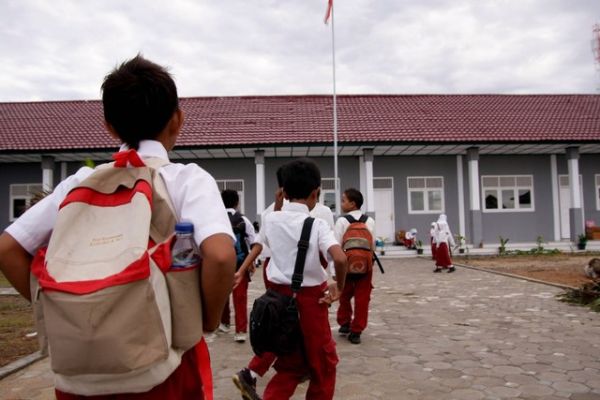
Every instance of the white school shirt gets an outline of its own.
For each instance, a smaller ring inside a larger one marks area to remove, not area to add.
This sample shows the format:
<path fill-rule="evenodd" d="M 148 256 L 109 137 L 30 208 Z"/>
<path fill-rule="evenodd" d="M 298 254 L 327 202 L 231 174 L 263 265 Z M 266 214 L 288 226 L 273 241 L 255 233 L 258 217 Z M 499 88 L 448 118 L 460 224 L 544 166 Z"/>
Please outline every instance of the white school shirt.
<path fill-rule="evenodd" d="M 248 250 L 251 246 L 257 242 L 257 235 L 251 222 L 245 215 L 242 215 L 242 218 L 245 224 L 245 235 L 246 233 L 245 239 Z M 227 208 L 226 210 L 229 215 L 235 214 L 238 210 L 231 208 Z"/>
<path fill-rule="evenodd" d="M 335 237 L 338 243 L 342 244 L 344 234 L 350 225 L 350 222 L 343 216 L 338 218 L 335 225 L 334 230 Z M 373 237 L 373 244 L 375 241 L 375 222 L 372 217 L 368 217 L 365 223 L 367 228 Z M 348 213 L 347 215 L 350 215 L 358 221 L 363 214 L 360 210 L 355 210 Z"/>
<path fill-rule="evenodd" d="M 316 203 L 315 207 L 310 211 L 310 216 L 315 218 L 319 218 L 325 221 L 330 227 L 333 231 L 334 226 L 333 219 L 333 214 L 330 208 L 321 204 L 322 203 Z M 259 243 L 264 247 L 260 255 L 262 260 L 271 256 L 271 250 L 265 244 L 259 233 L 256 237 L 256 241 L 251 244 Z M 273 202 L 262 212 L 261 216 L 261 220 L 264 223 L 266 216 L 274 211 L 275 202 Z M 284 199 L 283 204 L 285 205 L 290 203 L 288 199 Z M 333 267 L 331 264 L 330 266 L 333 271 Z M 262 227 L 260 231 L 262 232 Z"/>
<path fill-rule="evenodd" d="M 290 285 L 295 265 L 299 241 L 304 221 L 310 215 L 307 205 L 292 202 L 284 205 L 280 212 L 273 212 L 267 215 L 261 230 L 261 236 L 265 243 L 271 250 L 271 257 L 267 271 L 268 280 L 277 284 Z M 319 257 L 319 251 L 330 260 L 328 251 L 330 247 L 338 244 L 334 237 L 333 232 L 324 220 L 315 217 L 309 241 L 304 270 L 302 287 L 319 286 L 329 278 L 327 272 L 321 265 Z"/>
<path fill-rule="evenodd" d="M 176 213 L 177 221 L 188 221 L 194 224 L 194 237 L 199 246 L 208 237 L 218 233 L 224 233 L 228 235 L 235 241 L 230 222 L 224 207 L 219 190 L 213 177 L 196 164 L 180 164 L 176 163 L 163 166 L 159 169 L 159 173 L 163 179 Z M 83 167 L 55 187 L 54 191 L 22 215 L 5 230 L 26 250 L 31 254 L 35 253 L 37 249 L 48 244 L 50 236 L 56 221 L 59 206 L 70 191 L 93 173 L 94 169 L 87 167 Z M 142 140 L 137 151 L 141 158 L 157 157 L 168 161 L 168 153 L 160 142 L 151 140 Z M 127 146 L 122 146 L 120 150 L 126 150 Z"/>

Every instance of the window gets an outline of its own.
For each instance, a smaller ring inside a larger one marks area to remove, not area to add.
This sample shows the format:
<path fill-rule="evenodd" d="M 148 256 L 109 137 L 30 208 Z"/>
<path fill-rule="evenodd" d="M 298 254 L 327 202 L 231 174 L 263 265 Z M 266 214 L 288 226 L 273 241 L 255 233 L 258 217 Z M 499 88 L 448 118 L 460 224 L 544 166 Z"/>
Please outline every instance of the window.
<path fill-rule="evenodd" d="M 336 203 L 335 185 L 334 178 L 321 178 L 321 192 L 319 200 L 320 203 L 328 207 L 335 213 Z M 339 177 L 337 180 L 339 185 Z"/>
<path fill-rule="evenodd" d="M 220 192 L 226 189 L 236 190 L 238 194 L 239 198 L 239 211 L 243 214 L 245 213 L 244 209 L 244 181 L 241 179 L 233 179 L 229 180 L 216 180 L 217 185 Z"/>
<path fill-rule="evenodd" d="M 598 175 L 595 175 L 595 184 L 596 202 L 597 210 L 600 210 L 600 174 L 596 174 Z"/>
<path fill-rule="evenodd" d="M 417 214 L 440 213 L 444 212 L 444 184 L 443 177 L 407 177 L 409 213 L 412 214 Z"/>
<path fill-rule="evenodd" d="M 9 221 L 13 221 L 23 214 L 30 205 L 32 199 L 35 195 L 43 192 L 41 183 L 36 184 L 11 184 L 9 188 Z"/>
<path fill-rule="evenodd" d="M 484 207 L 484 211 L 499 212 L 530 211 L 534 211 L 533 200 L 533 177 L 530 175 L 518 175 L 514 176 L 481 176 L 482 186 L 482 203 Z"/>

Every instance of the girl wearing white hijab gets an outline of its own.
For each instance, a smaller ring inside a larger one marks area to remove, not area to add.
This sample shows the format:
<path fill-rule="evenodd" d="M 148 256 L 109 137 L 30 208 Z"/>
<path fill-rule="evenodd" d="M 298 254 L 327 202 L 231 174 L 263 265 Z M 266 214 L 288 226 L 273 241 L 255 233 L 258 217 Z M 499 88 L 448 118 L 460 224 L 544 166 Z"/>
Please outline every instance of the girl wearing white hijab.
<path fill-rule="evenodd" d="M 437 223 L 432 221 L 430 231 L 430 240 L 431 248 L 432 260 L 436 260 L 436 248 L 437 248 L 435 240 L 436 233 L 437 227 Z"/>
<path fill-rule="evenodd" d="M 440 214 L 440 215 L 436 224 L 435 234 L 436 252 L 436 267 L 434 272 L 441 272 L 442 269 L 447 269 L 447 272 L 450 273 L 455 271 L 450 255 L 450 248 L 455 246 L 454 239 L 447 222 L 447 218 L 445 214 Z"/>

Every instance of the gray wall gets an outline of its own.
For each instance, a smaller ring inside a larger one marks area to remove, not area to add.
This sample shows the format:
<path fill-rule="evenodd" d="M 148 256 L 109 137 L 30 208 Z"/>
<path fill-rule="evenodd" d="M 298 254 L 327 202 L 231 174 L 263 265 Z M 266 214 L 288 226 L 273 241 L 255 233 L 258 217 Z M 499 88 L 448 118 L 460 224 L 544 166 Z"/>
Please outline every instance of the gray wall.
<path fill-rule="evenodd" d="M 422 214 L 408 214 L 408 198 L 407 177 L 430 176 L 442 176 L 444 180 L 444 196 L 445 212 L 448 217 L 448 222 L 453 233 L 458 234 L 458 204 L 456 156 L 403 156 L 375 157 L 373 165 L 374 177 L 381 177 L 392 176 L 394 181 L 395 225 L 395 230 L 407 230 L 413 228 L 417 229 L 419 239 L 425 243 L 429 243 L 429 234 L 430 224 L 438 219 L 440 213 Z"/>
<path fill-rule="evenodd" d="M 10 208 L 9 203 L 10 189 L 9 184 L 42 183 L 42 172 L 40 163 L 11 163 L 9 164 L 1 164 L 0 169 L 0 228 L 3 230 L 10 224 L 9 219 L 9 212 Z"/>
<path fill-rule="evenodd" d="M 547 241 L 554 240 L 553 212 L 550 163 L 549 155 L 503 156 L 482 155 L 480 158 L 479 167 L 480 176 L 487 175 L 533 175 L 533 203 L 535 211 L 531 212 L 482 212 L 483 238 L 484 243 L 499 243 L 499 236 L 508 238 L 513 242 L 535 242 L 537 237 L 541 235 Z"/>

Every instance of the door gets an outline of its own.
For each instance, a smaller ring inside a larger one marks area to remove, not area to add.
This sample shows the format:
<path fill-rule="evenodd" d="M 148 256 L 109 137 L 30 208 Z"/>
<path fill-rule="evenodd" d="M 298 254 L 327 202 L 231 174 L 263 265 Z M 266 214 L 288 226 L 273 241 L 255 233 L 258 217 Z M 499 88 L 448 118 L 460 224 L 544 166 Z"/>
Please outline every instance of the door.
<path fill-rule="evenodd" d="M 384 237 L 386 242 L 393 242 L 395 238 L 395 223 L 393 187 L 393 178 L 374 178 L 374 198 L 375 220 L 376 226 L 375 231 L 376 237 Z"/>
<path fill-rule="evenodd" d="M 569 179 L 568 175 L 559 175 L 559 198 L 560 220 L 560 230 L 562 239 L 570 239 L 570 223 L 569 210 L 571 206 L 570 191 Z M 583 195 L 582 178 L 580 174 L 580 193 L 582 204 L 582 210 L 583 208 Z"/>

